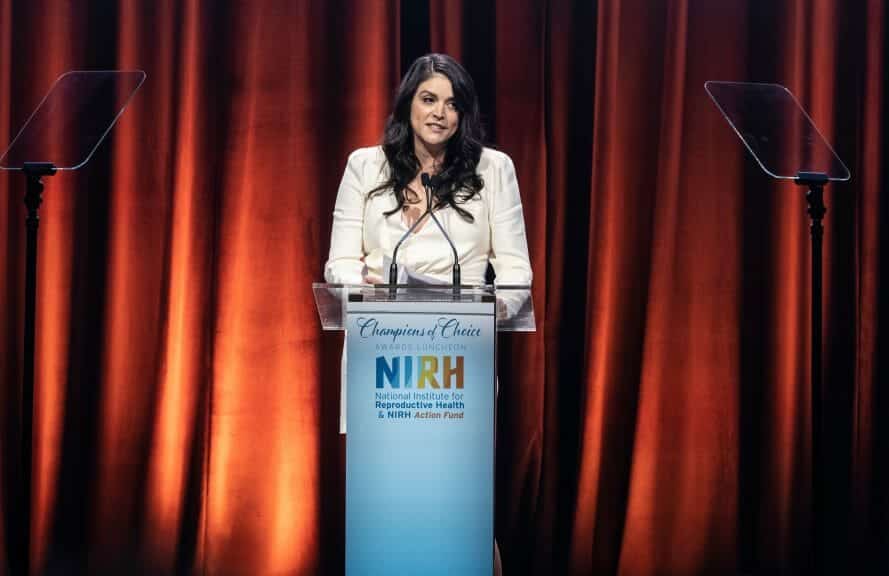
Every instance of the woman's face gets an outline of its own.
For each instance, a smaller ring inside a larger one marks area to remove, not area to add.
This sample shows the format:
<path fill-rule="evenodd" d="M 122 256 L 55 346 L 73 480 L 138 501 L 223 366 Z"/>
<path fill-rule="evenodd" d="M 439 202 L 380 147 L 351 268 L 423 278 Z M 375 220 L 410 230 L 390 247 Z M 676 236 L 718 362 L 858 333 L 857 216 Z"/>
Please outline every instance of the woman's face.
<path fill-rule="evenodd" d="M 432 153 L 440 152 L 457 130 L 459 122 L 459 114 L 455 105 L 452 86 L 450 80 L 445 76 L 439 73 L 435 73 L 419 85 L 412 100 L 410 119 L 414 137 L 415 148 L 421 146 Z"/>

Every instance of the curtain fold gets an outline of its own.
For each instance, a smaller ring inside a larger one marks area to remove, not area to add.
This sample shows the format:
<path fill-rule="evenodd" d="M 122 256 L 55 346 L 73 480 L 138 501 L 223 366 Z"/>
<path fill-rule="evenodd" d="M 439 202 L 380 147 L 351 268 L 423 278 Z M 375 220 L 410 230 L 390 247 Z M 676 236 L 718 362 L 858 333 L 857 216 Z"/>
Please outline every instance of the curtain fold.
<path fill-rule="evenodd" d="M 337 432 L 341 336 L 320 331 L 311 290 L 326 258 L 335 193 L 350 150 L 377 144 L 404 66 L 426 49 L 458 56 L 475 79 L 490 142 L 515 160 L 533 267 L 538 332 L 499 339 L 496 533 L 508 574 L 807 574 L 813 569 L 813 526 L 824 530 L 820 556 L 827 572 L 889 572 L 889 473 L 888 312 L 881 302 L 889 259 L 889 189 L 882 168 L 887 152 L 887 9 L 884 1 L 614 0 L 355 1 L 28 2 L 0 1 L 0 147 L 11 140 L 57 75 L 71 69 L 144 69 L 149 77 L 90 164 L 78 172 L 47 177 L 40 222 L 31 561 L 33 573 L 339 574 L 343 569 L 345 444 Z M 802 188 L 768 179 L 745 151 L 703 90 L 705 80 L 776 81 L 793 91 L 853 174 L 851 182 L 828 185 L 824 274 L 824 440 L 819 459 L 827 494 L 812 517 L 809 224 Z M 1 576 L 17 558 L 15 516 L 24 287 L 24 179 L 0 172 L 0 322 Z"/>

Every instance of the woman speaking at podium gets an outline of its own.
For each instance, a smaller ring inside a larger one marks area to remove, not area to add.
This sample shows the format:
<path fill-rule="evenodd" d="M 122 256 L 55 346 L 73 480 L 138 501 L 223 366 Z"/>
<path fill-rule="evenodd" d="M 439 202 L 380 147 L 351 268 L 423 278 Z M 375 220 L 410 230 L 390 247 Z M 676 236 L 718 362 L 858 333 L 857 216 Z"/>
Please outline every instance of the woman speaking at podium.
<path fill-rule="evenodd" d="M 432 191 L 432 209 L 458 253 L 462 285 L 483 285 L 489 262 L 494 270 L 497 285 L 530 285 L 532 279 L 521 202 L 514 166 L 508 155 L 483 146 L 484 132 L 481 124 L 478 101 L 472 79 L 459 63 L 447 55 L 432 54 L 417 58 L 403 78 L 395 98 L 393 110 L 386 123 L 382 146 L 357 149 L 351 154 L 336 198 L 329 256 L 325 269 L 326 282 L 349 284 L 386 282 L 395 246 L 404 238 L 397 253 L 397 267 L 429 282 L 451 283 L 454 255 L 447 238 L 426 213 L 428 205 L 422 175 L 427 173 L 437 184 Z"/>
<path fill-rule="evenodd" d="M 374 284 L 386 281 L 393 259 L 403 273 L 430 283 L 451 284 L 456 250 L 461 271 L 461 285 L 484 285 L 488 264 L 492 265 L 497 285 L 530 285 L 532 278 L 521 201 L 513 161 L 505 154 L 483 146 L 484 137 L 477 96 L 471 77 L 457 61 L 447 55 L 431 54 L 418 58 L 410 67 L 400 85 L 384 132 L 382 146 L 357 149 L 350 156 L 336 198 L 329 256 L 324 272 L 327 283 Z M 345 432 L 345 394 L 341 399 L 341 431 Z M 495 574 L 501 574 L 500 554 L 495 544 Z M 430 219 L 429 203 L 443 230 Z"/>

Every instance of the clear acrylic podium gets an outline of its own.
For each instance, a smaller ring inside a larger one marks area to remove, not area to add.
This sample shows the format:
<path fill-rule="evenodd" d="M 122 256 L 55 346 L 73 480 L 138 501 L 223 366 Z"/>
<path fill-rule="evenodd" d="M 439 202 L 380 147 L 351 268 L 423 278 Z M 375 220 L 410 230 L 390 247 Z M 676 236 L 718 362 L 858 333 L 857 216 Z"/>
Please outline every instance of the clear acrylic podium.
<path fill-rule="evenodd" d="M 826 494 L 821 473 L 823 424 L 822 417 L 821 351 L 822 331 L 822 247 L 823 231 L 822 220 L 827 210 L 823 201 L 823 187 L 829 182 L 850 180 L 850 172 L 788 89 L 778 84 L 709 81 L 705 83 L 705 89 L 724 117 L 764 172 L 775 179 L 788 180 L 807 188 L 806 196 L 811 224 L 811 330 L 810 334 L 812 435 L 813 537 L 814 566 L 823 566 L 818 557 L 825 545 L 823 528 L 819 519 Z"/>
<path fill-rule="evenodd" d="M 0 170 L 23 173 L 26 179 L 25 204 L 27 208 L 26 229 L 25 309 L 23 343 L 23 377 L 21 399 L 20 447 L 19 454 L 20 467 L 7 472 L 12 495 L 10 521 L 6 531 L 11 574 L 29 574 L 32 437 L 36 295 L 38 210 L 42 202 L 43 178 L 59 171 L 72 171 L 85 167 L 147 77 L 143 71 L 130 71 L 70 71 L 58 78 L 0 158 Z"/>
<path fill-rule="evenodd" d="M 345 329 L 345 322 L 348 302 L 358 300 L 384 302 L 398 301 L 453 302 L 496 302 L 497 332 L 535 332 L 536 328 L 530 286 L 503 285 L 495 286 L 491 285 L 465 286 L 461 287 L 459 294 L 455 296 L 452 285 L 433 286 L 425 285 L 398 285 L 394 289 L 388 285 L 368 285 L 313 283 L 313 291 L 322 329 L 332 331 Z"/>
<path fill-rule="evenodd" d="M 498 331 L 535 331 L 530 287 L 462 287 L 457 294 L 451 286 L 386 286 L 313 284 L 314 294 L 323 329 L 346 331 L 345 391 L 348 421 L 346 469 L 346 575 L 402 574 L 491 576 L 493 569 L 494 516 L 494 445 L 496 392 L 496 340 Z M 333 385 L 340 375 L 329 375 Z"/>

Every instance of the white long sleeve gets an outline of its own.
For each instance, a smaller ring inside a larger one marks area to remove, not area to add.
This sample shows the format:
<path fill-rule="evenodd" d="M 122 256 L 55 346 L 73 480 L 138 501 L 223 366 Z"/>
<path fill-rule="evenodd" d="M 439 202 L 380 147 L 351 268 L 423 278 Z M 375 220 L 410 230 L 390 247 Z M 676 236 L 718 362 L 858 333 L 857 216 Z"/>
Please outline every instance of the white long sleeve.
<path fill-rule="evenodd" d="M 363 177 L 363 171 L 367 158 L 366 149 L 361 149 L 351 153 L 340 184 L 333 214 L 333 221 L 330 250 L 324 273 L 326 281 L 331 283 L 358 284 L 362 283 L 363 259 L 365 255 L 363 250 L 364 206 L 367 194 L 376 184 L 368 186 Z"/>

